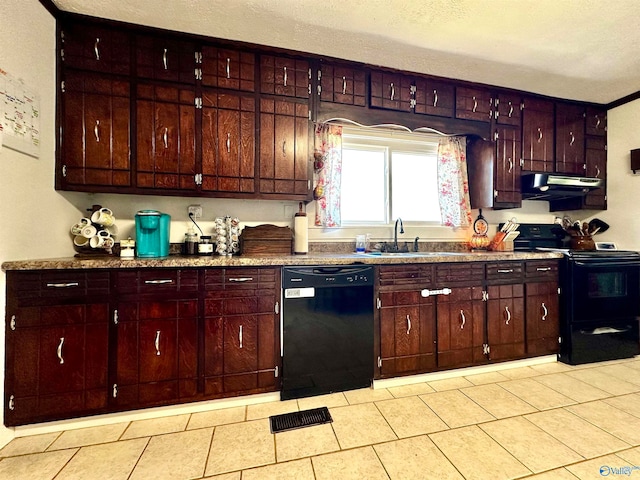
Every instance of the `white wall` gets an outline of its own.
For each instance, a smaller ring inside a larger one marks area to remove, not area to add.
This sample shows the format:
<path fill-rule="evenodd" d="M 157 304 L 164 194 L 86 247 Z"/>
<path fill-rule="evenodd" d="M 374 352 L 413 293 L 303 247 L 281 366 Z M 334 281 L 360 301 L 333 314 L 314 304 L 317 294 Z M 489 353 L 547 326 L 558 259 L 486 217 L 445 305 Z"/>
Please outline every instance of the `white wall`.
<path fill-rule="evenodd" d="M 640 250 L 640 172 L 634 175 L 630 168 L 630 150 L 640 148 L 640 100 L 637 100 L 608 111 L 608 164 L 607 168 L 608 196 L 608 211 L 599 213 L 598 217 L 609 223 L 610 229 L 603 234 L 597 236 L 597 240 L 615 241 L 621 249 L 634 250 Z"/>

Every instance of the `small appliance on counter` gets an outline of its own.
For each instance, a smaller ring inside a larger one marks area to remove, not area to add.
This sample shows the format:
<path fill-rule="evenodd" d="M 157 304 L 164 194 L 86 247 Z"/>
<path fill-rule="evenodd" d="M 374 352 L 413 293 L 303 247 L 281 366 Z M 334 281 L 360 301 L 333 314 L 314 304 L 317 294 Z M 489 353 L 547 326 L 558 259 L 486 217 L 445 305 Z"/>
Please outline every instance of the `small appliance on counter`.
<path fill-rule="evenodd" d="M 120 257 L 124 259 L 130 259 L 134 258 L 135 250 L 135 241 L 130 238 L 121 240 L 120 245 Z"/>
<path fill-rule="evenodd" d="M 137 250 L 136 251 L 137 257 L 146 258 L 154 258 L 165 257 L 169 255 L 170 223 L 170 215 L 154 210 L 141 210 L 136 213 L 135 217 Z"/>

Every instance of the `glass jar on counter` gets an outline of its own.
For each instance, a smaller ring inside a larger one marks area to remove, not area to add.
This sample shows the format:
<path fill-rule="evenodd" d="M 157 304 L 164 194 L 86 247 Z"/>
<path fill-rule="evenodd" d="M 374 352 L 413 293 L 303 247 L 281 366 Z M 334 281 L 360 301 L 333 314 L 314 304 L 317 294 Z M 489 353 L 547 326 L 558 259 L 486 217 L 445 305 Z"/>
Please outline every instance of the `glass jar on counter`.
<path fill-rule="evenodd" d="M 198 245 L 198 255 L 213 255 L 214 247 L 211 236 L 205 235 L 200 236 L 200 242 Z"/>

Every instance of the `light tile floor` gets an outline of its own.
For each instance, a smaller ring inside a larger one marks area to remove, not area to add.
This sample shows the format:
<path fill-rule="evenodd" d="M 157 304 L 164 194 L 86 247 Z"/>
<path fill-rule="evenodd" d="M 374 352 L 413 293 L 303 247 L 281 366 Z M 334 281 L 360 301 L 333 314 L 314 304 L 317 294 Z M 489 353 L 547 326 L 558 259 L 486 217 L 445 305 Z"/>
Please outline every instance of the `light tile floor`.
<path fill-rule="evenodd" d="M 52 480 L 89 479 L 93 480 L 200 479 L 236 480 L 447 479 L 492 479 L 530 478 L 540 480 L 600 479 L 606 476 L 640 478 L 640 358 L 574 367 L 563 364 L 547 364 L 376 390 L 366 389 L 304 399 L 254 405 L 17 438 L 0 450 L 0 479 Z M 275 434 L 270 434 L 268 416 L 328 405 L 334 423 Z"/>

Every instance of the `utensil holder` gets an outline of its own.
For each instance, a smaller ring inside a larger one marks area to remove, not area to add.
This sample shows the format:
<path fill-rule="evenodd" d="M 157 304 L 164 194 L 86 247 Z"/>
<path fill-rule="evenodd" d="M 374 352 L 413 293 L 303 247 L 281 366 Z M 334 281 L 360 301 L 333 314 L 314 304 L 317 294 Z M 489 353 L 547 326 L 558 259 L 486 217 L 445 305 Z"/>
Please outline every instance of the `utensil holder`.
<path fill-rule="evenodd" d="M 595 243 L 591 235 L 585 235 L 583 236 L 572 236 L 570 240 L 570 247 L 572 250 L 591 251 L 596 250 Z"/>

